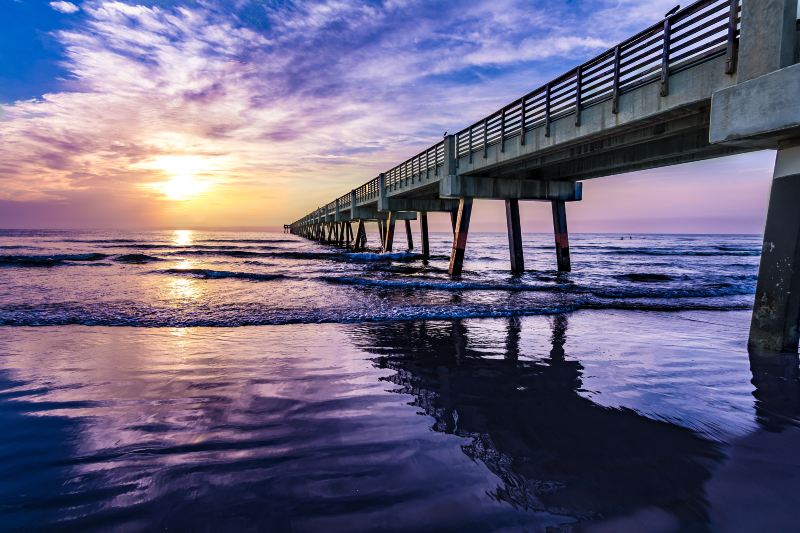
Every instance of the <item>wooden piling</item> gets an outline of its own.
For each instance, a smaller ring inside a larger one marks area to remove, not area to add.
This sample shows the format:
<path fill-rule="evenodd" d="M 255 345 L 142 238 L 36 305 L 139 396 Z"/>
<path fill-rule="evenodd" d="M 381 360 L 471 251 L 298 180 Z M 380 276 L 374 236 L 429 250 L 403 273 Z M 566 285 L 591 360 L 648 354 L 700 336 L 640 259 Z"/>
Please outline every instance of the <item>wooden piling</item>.
<path fill-rule="evenodd" d="M 411 251 L 414 249 L 412 232 L 411 231 L 411 227 L 410 220 L 405 220 L 405 227 L 407 239 L 408 250 Z"/>
<path fill-rule="evenodd" d="M 449 268 L 449 274 L 452 276 L 458 276 L 462 273 L 463 262 L 466 245 L 473 202 L 473 198 L 460 198 L 457 215 Z"/>
<path fill-rule="evenodd" d="M 520 219 L 519 204 L 519 199 L 505 199 L 507 224 L 511 269 L 512 273 L 520 273 L 525 271 Z"/>
<path fill-rule="evenodd" d="M 427 212 L 419 212 L 421 233 L 422 247 L 422 256 L 424 260 L 429 259 L 430 255 L 429 240 L 428 223 Z"/>
<path fill-rule="evenodd" d="M 552 207 L 554 231 L 556 252 L 558 268 L 559 272 L 567 272 L 571 271 L 568 230 L 567 227 L 567 220 L 565 202 L 560 200 L 551 201 Z"/>

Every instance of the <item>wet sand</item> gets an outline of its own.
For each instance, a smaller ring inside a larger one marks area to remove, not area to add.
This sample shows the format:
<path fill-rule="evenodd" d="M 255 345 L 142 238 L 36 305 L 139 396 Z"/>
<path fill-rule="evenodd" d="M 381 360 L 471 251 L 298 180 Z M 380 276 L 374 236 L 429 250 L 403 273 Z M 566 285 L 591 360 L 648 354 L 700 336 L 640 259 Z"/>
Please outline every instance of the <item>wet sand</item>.
<path fill-rule="evenodd" d="M 757 523 L 779 531 L 800 519 L 791 491 L 798 486 L 797 425 L 800 402 L 796 360 L 752 368 L 744 346 L 748 312 L 681 312 L 582 311 L 564 315 L 445 321 L 283 325 L 231 328 L 0 327 L 0 400 L 2 467 L 0 498 L 3 529 L 56 525 L 84 529 L 132 529 L 151 528 L 311 530 L 447 530 L 748 531 Z"/>

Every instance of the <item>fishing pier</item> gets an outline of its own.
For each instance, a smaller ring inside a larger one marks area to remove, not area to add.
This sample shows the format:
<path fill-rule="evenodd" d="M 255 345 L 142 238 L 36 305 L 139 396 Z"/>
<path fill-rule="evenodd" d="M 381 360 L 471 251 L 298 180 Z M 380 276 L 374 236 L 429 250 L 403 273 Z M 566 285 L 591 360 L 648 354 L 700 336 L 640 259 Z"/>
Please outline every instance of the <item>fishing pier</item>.
<path fill-rule="evenodd" d="M 796 351 L 800 334 L 800 77 L 797 0 L 700 0 L 681 10 L 668 13 L 663 20 L 452 135 L 448 135 L 412 157 L 286 226 L 286 232 L 359 251 L 367 246 L 366 222 L 378 222 L 381 251 L 392 252 L 396 222 L 404 222 L 409 248 L 413 247 L 410 220 L 420 220 L 422 257 L 429 257 L 427 213 L 446 212 L 451 216 L 453 235 L 449 272 L 456 277 L 462 271 L 474 198 L 505 201 L 511 271 L 524 271 L 519 201 L 543 201 L 552 204 L 557 270 L 571 270 L 566 203 L 582 200 L 582 180 L 766 149 L 777 149 L 777 155 L 750 337 L 751 348 L 778 351 Z"/>

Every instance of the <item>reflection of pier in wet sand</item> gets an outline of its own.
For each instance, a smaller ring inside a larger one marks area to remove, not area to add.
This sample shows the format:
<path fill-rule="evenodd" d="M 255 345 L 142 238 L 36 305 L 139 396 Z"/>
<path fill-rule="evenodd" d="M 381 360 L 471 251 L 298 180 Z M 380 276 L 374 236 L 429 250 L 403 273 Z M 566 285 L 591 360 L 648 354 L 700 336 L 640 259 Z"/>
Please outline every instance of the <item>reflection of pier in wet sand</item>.
<path fill-rule="evenodd" d="M 583 365 L 564 354 L 569 319 L 563 315 L 553 317 L 550 354 L 541 359 L 531 359 L 520 350 L 521 324 L 519 317 L 509 317 L 502 358 L 471 346 L 466 326 L 460 320 L 444 323 L 398 323 L 364 324 L 356 331 L 379 355 L 375 364 L 396 372 L 386 380 L 397 385 L 396 392 L 413 395 L 414 404 L 434 419 L 433 430 L 472 439 L 463 452 L 486 465 L 502 481 L 492 496 L 521 508 L 565 516 L 568 521 L 610 527 L 617 531 L 635 531 L 642 527 L 665 527 L 667 531 L 704 531 L 723 525 L 765 518 L 762 512 L 730 520 L 746 511 L 733 508 L 730 492 L 742 489 L 758 471 L 752 460 L 737 461 L 738 442 L 728 450 L 722 444 L 678 425 L 653 419 L 629 409 L 608 408 L 595 403 L 582 394 Z M 757 440 L 767 433 L 792 428 L 800 409 L 800 383 L 796 357 L 778 366 L 770 359 L 768 369 L 756 360 L 753 364 L 757 419 L 763 429 L 746 437 Z M 785 526 L 800 517 L 796 509 L 777 500 L 760 511 L 766 511 L 775 527 Z M 800 473 L 789 472 L 784 480 L 749 489 L 765 495 L 800 481 Z M 783 443 L 799 443 L 795 429 L 780 437 Z M 774 464 L 793 463 L 788 455 L 782 455 Z"/>

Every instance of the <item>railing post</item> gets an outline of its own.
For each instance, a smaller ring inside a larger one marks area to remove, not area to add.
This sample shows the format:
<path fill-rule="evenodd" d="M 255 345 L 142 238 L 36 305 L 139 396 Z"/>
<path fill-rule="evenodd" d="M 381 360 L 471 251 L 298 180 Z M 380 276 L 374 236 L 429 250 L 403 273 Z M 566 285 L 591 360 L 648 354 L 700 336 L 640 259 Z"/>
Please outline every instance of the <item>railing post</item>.
<path fill-rule="evenodd" d="M 582 68 L 578 67 L 576 70 L 576 109 L 575 126 L 578 127 L 581 125 L 582 99 Z"/>
<path fill-rule="evenodd" d="M 616 115 L 619 111 L 620 81 L 620 58 L 621 52 L 619 46 L 616 46 L 614 50 L 613 70 L 612 107 L 612 113 Z"/>
<path fill-rule="evenodd" d="M 520 145 L 523 146 L 525 145 L 525 136 L 526 128 L 525 130 L 526 114 L 526 107 L 525 96 L 521 100 L 521 105 L 520 114 L 521 118 L 520 129 L 521 129 L 520 136 Z"/>
<path fill-rule="evenodd" d="M 488 117 L 483 122 L 483 158 L 486 159 L 488 155 Z"/>
<path fill-rule="evenodd" d="M 663 34 L 663 46 L 662 55 L 661 78 L 660 95 L 665 98 L 669 93 L 668 76 L 669 78 L 669 62 L 671 33 L 671 16 L 664 19 Z"/>
<path fill-rule="evenodd" d="M 551 84 L 547 83 L 546 87 L 545 104 L 545 137 L 550 137 L 550 113 L 551 101 Z"/>
<path fill-rule="evenodd" d="M 456 135 L 449 135 L 444 138 L 443 145 L 443 176 L 445 177 L 457 174 L 456 166 L 457 158 L 455 143 Z"/>
<path fill-rule="evenodd" d="M 385 173 L 380 173 L 378 183 L 378 190 L 379 194 L 378 199 L 378 211 L 388 211 L 388 205 L 386 189 L 385 177 Z"/>
<path fill-rule="evenodd" d="M 739 0 L 730 0 L 730 7 L 728 25 L 728 29 L 726 53 L 726 64 L 725 73 L 729 75 L 736 73 L 737 59 L 737 41 L 736 37 L 738 14 L 738 6 Z"/>
<path fill-rule="evenodd" d="M 501 112 L 500 136 L 500 152 L 502 153 L 504 152 L 505 138 L 506 110 L 506 108 L 504 107 Z"/>
<path fill-rule="evenodd" d="M 473 126 L 469 126 L 469 138 L 468 142 L 469 154 L 469 163 L 472 164 L 473 160 Z"/>
<path fill-rule="evenodd" d="M 429 171 L 430 166 L 429 165 L 429 159 L 430 149 L 427 149 L 425 153 L 425 179 L 429 179 L 430 176 Z"/>

